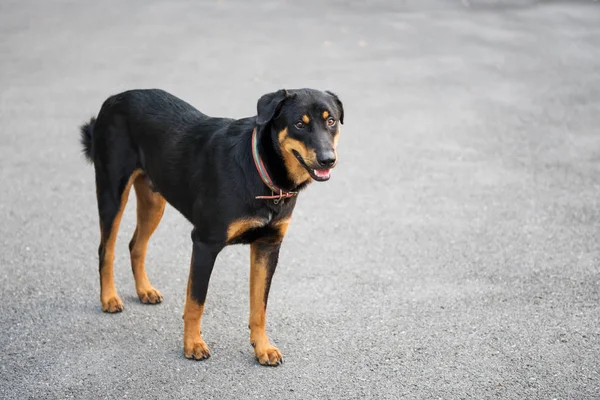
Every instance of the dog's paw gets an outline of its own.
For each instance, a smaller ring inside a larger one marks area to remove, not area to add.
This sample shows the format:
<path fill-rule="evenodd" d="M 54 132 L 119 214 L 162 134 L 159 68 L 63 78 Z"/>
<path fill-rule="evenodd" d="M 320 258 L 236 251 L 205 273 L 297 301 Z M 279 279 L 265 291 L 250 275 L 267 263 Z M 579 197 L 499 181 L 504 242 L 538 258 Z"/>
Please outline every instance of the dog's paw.
<path fill-rule="evenodd" d="M 158 304 L 162 302 L 163 298 L 161 294 L 158 290 L 151 286 L 149 288 L 141 289 L 137 291 L 139 299 L 140 299 L 141 303 L 148 304 Z"/>
<path fill-rule="evenodd" d="M 210 352 L 208 347 L 204 341 L 201 339 L 189 344 L 184 345 L 184 353 L 185 357 L 189 359 L 200 360 L 204 360 L 210 358 Z"/>
<path fill-rule="evenodd" d="M 283 357 L 279 349 L 269 344 L 263 347 L 255 346 L 255 354 L 256 358 L 261 365 L 270 366 L 276 367 L 283 363 Z"/>
<path fill-rule="evenodd" d="M 102 309 L 102 311 L 109 313 L 115 313 L 122 312 L 124 309 L 123 303 L 119 296 L 115 294 L 114 296 L 109 297 L 105 299 L 101 299 Z"/>

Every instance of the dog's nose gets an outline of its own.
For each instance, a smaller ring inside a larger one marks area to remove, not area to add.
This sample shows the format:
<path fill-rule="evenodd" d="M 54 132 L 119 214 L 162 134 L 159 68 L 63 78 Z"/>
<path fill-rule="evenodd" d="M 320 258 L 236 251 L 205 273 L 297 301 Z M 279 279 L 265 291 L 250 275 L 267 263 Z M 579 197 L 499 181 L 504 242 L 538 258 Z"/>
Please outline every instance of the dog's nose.
<path fill-rule="evenodd" d="M 318 154 L 317 159 L 317 163 L 318 161 L 319 165 L 325 168 L 329 168 L 333 166 L 334 165 L 336 161 L 336 157 L 334 152 L 332 151 L 328 151 Z"/>

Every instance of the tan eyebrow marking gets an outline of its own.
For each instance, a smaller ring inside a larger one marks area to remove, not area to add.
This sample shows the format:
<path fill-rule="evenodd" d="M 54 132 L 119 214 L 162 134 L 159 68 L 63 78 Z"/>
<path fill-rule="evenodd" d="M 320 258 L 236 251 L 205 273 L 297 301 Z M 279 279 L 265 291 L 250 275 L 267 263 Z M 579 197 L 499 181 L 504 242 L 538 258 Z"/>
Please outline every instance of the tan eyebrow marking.
<path fill-rule="evenodd" d="M 323 119 L 327 119 L 329 116 L 329 112 L 327 111 L 323 111 L 322 115 Z"/>
<path fill-rule="evenodd" d="M 310 118 L 306 115 L 303 115 L 302 117 L 302 121 L 306 124 L 308 124 L 310 122 Z"/>

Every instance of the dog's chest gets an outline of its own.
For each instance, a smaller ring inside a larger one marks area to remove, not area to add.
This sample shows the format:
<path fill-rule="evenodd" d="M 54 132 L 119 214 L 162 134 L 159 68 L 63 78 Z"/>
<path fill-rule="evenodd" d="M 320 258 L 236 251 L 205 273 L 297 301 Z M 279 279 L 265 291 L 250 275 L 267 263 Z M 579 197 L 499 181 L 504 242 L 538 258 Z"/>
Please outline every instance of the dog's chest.
<path fill-rule="evenodd" d="M 270 212 L 262 216 L 241 218 L 233 221 L 229 224 L 227 232 L 227 244 L 248 244 L 260 239 L 278 239 L 282 238 L 289 223 L 289 217 L 283 217 L 276 216 Z"/>

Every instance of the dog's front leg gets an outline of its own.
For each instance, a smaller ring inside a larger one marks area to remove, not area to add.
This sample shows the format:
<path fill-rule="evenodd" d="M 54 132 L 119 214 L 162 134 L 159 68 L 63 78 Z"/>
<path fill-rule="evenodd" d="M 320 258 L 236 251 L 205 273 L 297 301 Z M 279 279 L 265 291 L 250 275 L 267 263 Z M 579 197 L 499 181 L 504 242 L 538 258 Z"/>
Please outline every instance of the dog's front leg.
<path fill-rule="evenodd" d="M 206 359 L 210 357 L 210 352 L 201 335 L 201 322 L 210 276 L 217 256 L 224 246 L 221 244 L 207 244 L 195 239 L 193 234 L 193 250 L 187 289 L 187 293 L 184 311 L 184 354 L 186 358 L 198 360 Z"/>
<path fill-rule="evenodd" d="M 263 365 L 277 366 L 283 362 L 282 354 L 276 347 L 270 344 L 266 332 L 266 310 L 267 302 L 271 281 L 277 265 L 280 246 L 280 241 L 274 243 L 270 242 L 257 241 L 251 244 L 250 300 L 250 314 L 249 318 L 250 338 L 251 344 L 254 348 L 255 355 L 258 361 Z"/>

